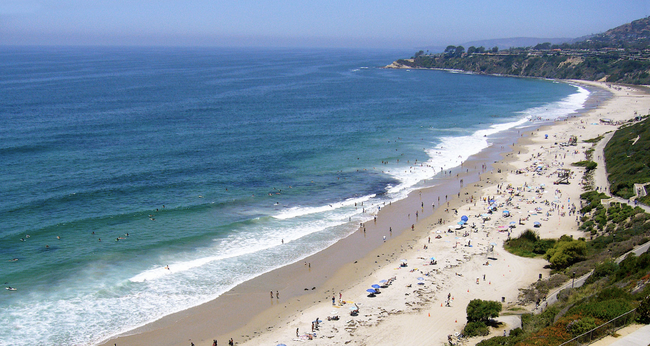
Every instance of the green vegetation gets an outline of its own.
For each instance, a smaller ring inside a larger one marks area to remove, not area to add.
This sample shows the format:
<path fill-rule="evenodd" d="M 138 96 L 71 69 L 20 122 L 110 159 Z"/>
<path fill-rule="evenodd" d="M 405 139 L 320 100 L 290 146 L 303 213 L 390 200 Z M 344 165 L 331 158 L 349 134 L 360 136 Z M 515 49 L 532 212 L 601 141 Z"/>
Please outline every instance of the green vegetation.
<path fill-rule="evenodd" d="M 520 298 L 525 302 L 534 302 L 547 296 L 551 288 L 558 287 L 560 283 L 593 271 L 582 287 L 564 289 L 558 293 L 556 303 L 547 307 L 539 314 L 522 314 L 522 328 L 505 336 L 494 337 L 480 342 L 479 346 L 515 345 L 519 346 L 538 345 L 557 345 L 593 329 L 636 308 L 635 314 L 626 315 L 620 323 L 631 323 L 635 319 L 640 323 L 650 323 L 650 251 L 640 255 L 628 254 L 618 265 L 615 260 L 635 246 L 647 242 L 650 237 L 650 215 L 639 208 L 633 208 L 625 204 L 613 203 L 608 207 L 599 202 L 608 195 L 592 191 L 580 195 L 583 200 L 581 212 L 582 230 L 593 230 L 593 239 L 589 241 L 562 236 L 546 253 L 555 273 L 550 278 L 536 282 L 530 288 L 522 290 Z M 505 244 L 509 252 L 532 252 L 533 245 L 540 240 L 533 230 Z M 467 329 L 477 335 L 484 333 L 480 325 L 474 324 Z M 611 331 L 603 327 L 590 335 L 597 338 Z"/>
<path fill-rule="evenodd" d="M 580 161 L 572 163 L 573 166 L 581 167 L 585 167 L 587 171 L 591 171 L 597 168 L 597 163 L 593 161 L 587 160 L 583 161 Z"/>
<path fill-rule="evenodd" d="M 420 51 L 409 60 L 401 59 L 396 62 L 402 65 L 417 68 L 432 68 L 457 69 L 477 73 L 567 79 L 600 80 L 633 84 L 650 84 L 650 63 L 647 48 L 650 43 L 650 16 L 613 29 L 606 32 L 572 44 L 552 45 L 548 43 L 539 44 L 533 47 L 512 48 L 505 51 L 499 51 L 498 47 L 487 49 L 483 47 L 469 47 L 466 52 L 463 46 L 448 46 L 443 53 L 431 55 Z"/>
<path fill-rule="evenodd" d="M 553 247 L 546 252 L 545 257 L 551 264 L 551 267 L 555 269 L 565 268 L 575 263 L 586 259 L 587 247 L 585 240 L 574 240 L 571 238 L 563 235 Z"/>
<path fill-rule="evenodd" d="M 534 257 L 545 254 L 554 244 L 556 240 L 548 239 L 541 239 L 535 231 L 528 229 L 518 237 L 507 240 L 504 246 L 506 250 L 516 255 L 524 257 Z"/>
<path fill-rule="evenodd" d="M 625 198 L 629 198 L 635 195 L 634 186 L 635 182 L 640 184 L 650 182 L 650 141 L 650 117 L 638 123 L 619 129 L 612 137 L 604 149 L 606 163 L 609 176 L 610 188 L 612 194 Z M 646 196 L 645 198 L 640 200 L 643 204 L 650 204 L 650 196 Z"/>
<path fill-rule="evenodd" d="M 500 302 L 492 301 L 486 301 L 479 299 L 471 300 L 466 309 L 467 317 L 468 322 L 474 322 L 478 321 L 487 322 L 491 318 L 498 317 L 501 310 L 502 310 L 502 306 Z"/>
<path fill-rule="evenodd" d="M 593 138 L 585 140 L 583 141 L 586 143 L 590 143 L 594 144 L 597 143 L 605 137 L 601 135 L 600 136 Z"/>
<path fill-rule="evenodd" d="M 475 299 L 470 301 L 466 309 L 468 323 L 466 325 L 464 329 L 464 334 L 468 336 L 482 336 L 490 334 L 487 324 L 491 318 L 498 317 L 502 309 L 501 303 L 494 301 L 486 301 L 479 299 Z"/>
<path fill-rule="evenodd" d="M 475 321 L 473 322 L 468 322 L 465 326 L 463 330 L 464 335 L 469 336 L 467 337 L 480 336 L 485 336 L 489 334 L 489 329 L 485 322 L 481 321 Z"/>

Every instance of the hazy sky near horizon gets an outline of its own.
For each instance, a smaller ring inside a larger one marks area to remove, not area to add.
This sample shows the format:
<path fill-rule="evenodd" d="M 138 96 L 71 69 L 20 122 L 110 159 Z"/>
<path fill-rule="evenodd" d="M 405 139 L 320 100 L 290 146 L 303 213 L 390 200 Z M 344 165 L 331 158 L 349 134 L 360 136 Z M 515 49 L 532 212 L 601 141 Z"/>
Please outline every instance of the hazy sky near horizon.
<path fill-rule="evenodd" d="M 501 0 L 481 1 L 477 0 L 455 1 L 413 0 L 407 2 L 379 0 L 239 0 L 235 1 L 189 0 L 0 0 L 0 45 L 119 45 L 320 47 L 418 48 L 462 43 L 477 40 L 517 37 L 572 38 L 601 32 L 625 23 L 650 15 L 650 0 Z"/>

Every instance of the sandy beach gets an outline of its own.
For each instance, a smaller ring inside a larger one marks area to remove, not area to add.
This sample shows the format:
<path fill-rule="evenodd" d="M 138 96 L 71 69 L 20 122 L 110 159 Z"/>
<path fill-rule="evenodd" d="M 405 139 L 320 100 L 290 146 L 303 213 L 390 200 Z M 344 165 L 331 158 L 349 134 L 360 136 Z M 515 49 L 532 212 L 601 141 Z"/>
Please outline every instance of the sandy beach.
<path fill-rule="evenodd" d="M 496 142 L 490 149 L 470 158 L 438 181 L 436 187 L 413 192 L 408 198 L 382 207 L 375 221 L 368 222 L 353 234 L 330 247 L 304 260 L 267 273 L 238 286 L 212 302 L 168 316 L 104 343 L 103 345 L 212 345 L 215 339 L 224 346 L 231 337 L 238 345 L 401 345 L 446 344 L 448 336 L 460 332 L 465 324 L 465 309 L 471 299 L 504 301 L 504 311 L 516 306 L 529 312 L 535 305 L 518 306 L 519 289 L 549 275 L 545 260 L 516 257 L 505 251 L 502 246 L 508 236 L 515 237 L 527 229 L 535 229 L 543 238 L 557 238 L 564 234 L 576 237 L 584 236 L 578 229 L 574 211 L 580 208 L 583 168 L 570 166 L 572 162 L 584 160 L 586 150 L 593 145 L 584 141 L 615 130 L 616 126 L 600 123 L 600 118 L 608 118 L 615 122 L 624 121 L 646 114 L 650 108 L 650 98 L 645 90 L 597 82 L 572 81 L 590 88 L 603 88 L 613 96 L 585 113 L 526 133 L 511 132 L 509 137 Z M 496 335 L 517 327 L 517 318 L 505 317 L 502 329 L 492 331 Z M 570 184 L 554 184 L 558 179 L 558 169 L 571 168 Z M 595 186 L 606 187 L 604 167 L 599 163 Z M 564 146 L 572 134 L 578 138 L 577 146 Z M 379 285 L 381 293 L 368 297 L 372 285 Z M 462 215 L 468 217 L 464 227 L 458 230 Z M 485 214 L 491 205 L 496 205 L 496 212 Z"/>

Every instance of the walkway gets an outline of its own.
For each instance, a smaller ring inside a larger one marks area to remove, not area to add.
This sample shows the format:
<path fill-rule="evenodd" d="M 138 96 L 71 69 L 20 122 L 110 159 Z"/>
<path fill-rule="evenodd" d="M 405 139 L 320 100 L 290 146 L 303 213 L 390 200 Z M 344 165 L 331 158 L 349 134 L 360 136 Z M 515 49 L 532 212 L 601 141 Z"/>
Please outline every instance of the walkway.
<path fill-rule="evenodd" d="M 650 341 L 650 325 L 646 325 L 638 330 L 610 344 L 610 346 L 647 346 Z"/>

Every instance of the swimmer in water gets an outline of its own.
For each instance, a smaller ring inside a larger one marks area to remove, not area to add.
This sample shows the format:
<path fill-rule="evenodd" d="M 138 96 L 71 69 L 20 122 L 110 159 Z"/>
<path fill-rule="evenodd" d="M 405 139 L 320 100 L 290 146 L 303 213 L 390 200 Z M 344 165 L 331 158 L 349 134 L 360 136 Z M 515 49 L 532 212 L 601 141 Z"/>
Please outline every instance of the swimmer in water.
<path fill-rule="evenodd" d="M 167 265 L 163 268 L 169 270 L 170 270 L 169 266 Z"/>

